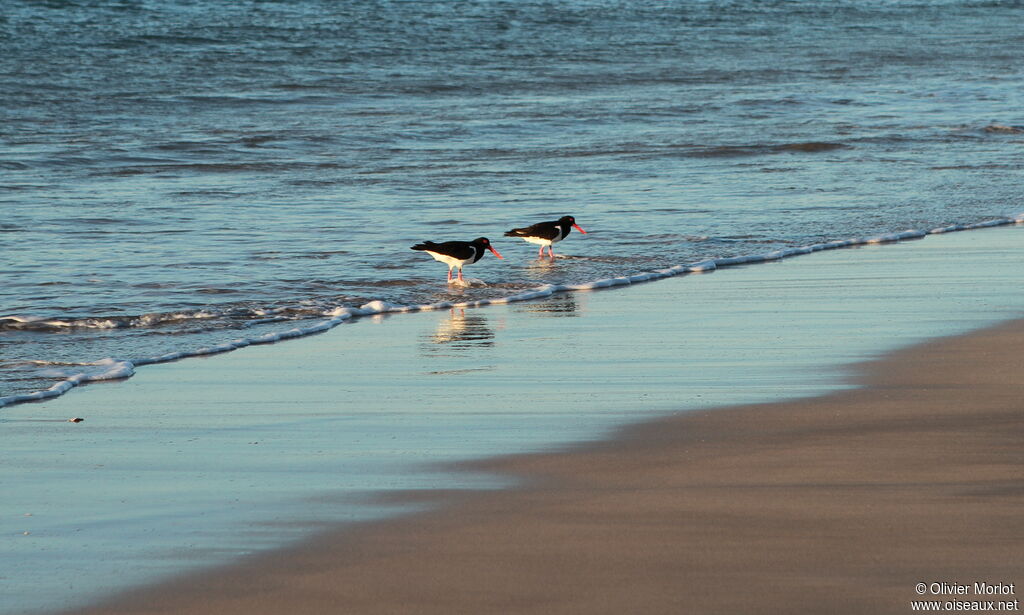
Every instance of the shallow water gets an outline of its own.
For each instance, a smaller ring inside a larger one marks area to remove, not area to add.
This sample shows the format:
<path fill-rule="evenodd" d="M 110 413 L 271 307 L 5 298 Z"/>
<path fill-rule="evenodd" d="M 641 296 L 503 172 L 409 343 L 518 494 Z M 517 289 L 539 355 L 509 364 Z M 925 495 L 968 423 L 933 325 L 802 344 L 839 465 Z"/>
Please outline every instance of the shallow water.
<path fill-rule="evenodd" d="M 365 497 L 401 490 L 507 487 L 509 479 L 455 472 L 442 464 L 478 457 L 533 451 L 607 436 L 616 427 L 676 411 L 813 395 L 850 385 L 845 366 L 932 336 L 958 333 L 1024 314 L 1024 295 L 1015 283 L 1024 249 L 1024 226 L 930 236 L 925 240 L 824 252 L 767 264 L 678 277 L 619 290 L 563 293 L 540 300 L 487 307 L 377 316 L 348 322 L 323 335 L 211 357 L 151 366 L 124 383 L 89 385 L 50 403 L 13 405 L 0 414 L 0 565 L 0 614 L 9 615 L 80 605 L 123 589 L 301 539 L 328 523 L 349 522 L 409 511 Z M 76 425 L 65 420 L 73 415 L 86 418 Z"/>
<path fill-rule="evenodd" d="M 101 358 L 133 359 L 189 350 L 295 326 L 291 322 L 375 300 L 406 304 L 503 296 L 545 283 L 578 283 L 712 258 L 850 237 L 998 218 L 1018 211 L 1024 124 L 1020 56 L 1024 7 L 1015 2 L 762 1 L 750 2 L 477 1 L 473 2 L 206 2 L 126 0 L 11 0 L 0 13 L 0 246 L 0 397 L 41 389 Z M 507 259 L 486 258 L 466 271 L 488 285 L 454 292 L 444 284 L 445 267 L 407 248 L 419 240 L 469 239 L 488 235 Z M 502 237 L 503 230 L 572 213 L 589 233 L 555 246 L 566 258 L 539 263 L 532 245 Z"/>

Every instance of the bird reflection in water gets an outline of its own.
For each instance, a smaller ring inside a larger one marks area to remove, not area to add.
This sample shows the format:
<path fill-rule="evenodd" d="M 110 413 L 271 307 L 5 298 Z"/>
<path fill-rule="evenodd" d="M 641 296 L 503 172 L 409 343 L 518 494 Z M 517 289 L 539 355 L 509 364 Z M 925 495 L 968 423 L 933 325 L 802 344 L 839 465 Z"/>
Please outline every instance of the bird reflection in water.
<path fill-rule="evenodd" d="M 578 301 L 577 293 L 560 293 L 538 301 L 530 301 L 514 304 L 514 311 L 531 314 L 541 317 L 578 317 L 583 307 Z"/>
<path fill-rule="evenodd" d="M 423 336 L 426 343 L 421 345 L 425 353 L 432 354 L 467 355 L 478 349 L 493 347 L 495 333 L 489 325 L 486 317 L 476 312 L 472 311 L 467 315 L 464 309 L 451 308 L 448 319 L 443 319 L 439 321 L 433 334 Z"/>

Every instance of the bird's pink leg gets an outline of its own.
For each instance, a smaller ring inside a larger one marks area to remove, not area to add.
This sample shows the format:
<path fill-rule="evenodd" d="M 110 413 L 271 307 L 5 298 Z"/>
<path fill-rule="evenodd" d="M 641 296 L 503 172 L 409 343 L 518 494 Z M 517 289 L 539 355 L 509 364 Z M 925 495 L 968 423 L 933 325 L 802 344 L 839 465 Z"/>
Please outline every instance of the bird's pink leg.
<path fill-rule="evenodd" d="M 458 277 L 458 281 L 463 281 L 463 273 L 461 268 L 459 268 Z"/>
<path fill-rule="evenodd" d="M 538 258 L 542 258 L 543 256 L 544 248 L 545 248 L 542 244 L 539 249 Z"/>
<path fill-rule="evenodd" d="M 554 258 L 553 249 L 553 245 L 549 246 L 548 247 L 549 257 L 553 259 Z"/>
<path fill-rule="evenodd" d="M 450 283 L 452 280 L 452 268 L 449 268 L 447 277 L 447 281 Z"/>

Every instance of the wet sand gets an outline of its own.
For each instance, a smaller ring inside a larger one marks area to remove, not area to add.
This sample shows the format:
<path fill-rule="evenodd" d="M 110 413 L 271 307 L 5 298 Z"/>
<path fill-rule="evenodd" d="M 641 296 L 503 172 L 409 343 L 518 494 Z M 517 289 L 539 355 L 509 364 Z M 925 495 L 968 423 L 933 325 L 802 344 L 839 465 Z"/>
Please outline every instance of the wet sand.
<path fill-rule="evenodd" d="M 322 535 L 293 549 L 257 554 L 234 566 L 191 574 L 158 586 L 129 592 L 102 606 L 75 613 L 275 614 L 288 613 L 909 613 L 917 583 L 1024 583 L 1024 447 L 1024 321 L 1016 321 L 960 337 L 929 342 L 856 367 L 856 381 L 866 386 L 806 400 L 687 413 L 626 428 L 611 439 L 556 453 L 516 456 L 472 464 L 468 467 L 522 476 L 525 485 L 509 491 L 418 494 L 442 505 L 432 512 Z M 978 599 L 982 596 L 925 596 L 930 599 Z M 1014 601 L 1016 595 L 982 598 Z"/>

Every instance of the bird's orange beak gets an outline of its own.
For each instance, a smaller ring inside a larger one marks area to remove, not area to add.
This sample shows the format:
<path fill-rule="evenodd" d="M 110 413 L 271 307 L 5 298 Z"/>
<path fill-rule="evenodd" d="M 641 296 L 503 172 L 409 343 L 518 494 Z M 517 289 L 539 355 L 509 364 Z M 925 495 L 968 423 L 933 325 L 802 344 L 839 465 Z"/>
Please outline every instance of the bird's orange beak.
<path fill-rule="evenodd" d="M 488 245 L 488 249 L 499 259 L 503 259 L 503 258 L 499 252 L 492 246 Z"/>
<path fill-rule="evenodd" d="M 581 233 L 586 235 L 586 231 L 576 224 L 573 224 L 572 226 Z"/>

